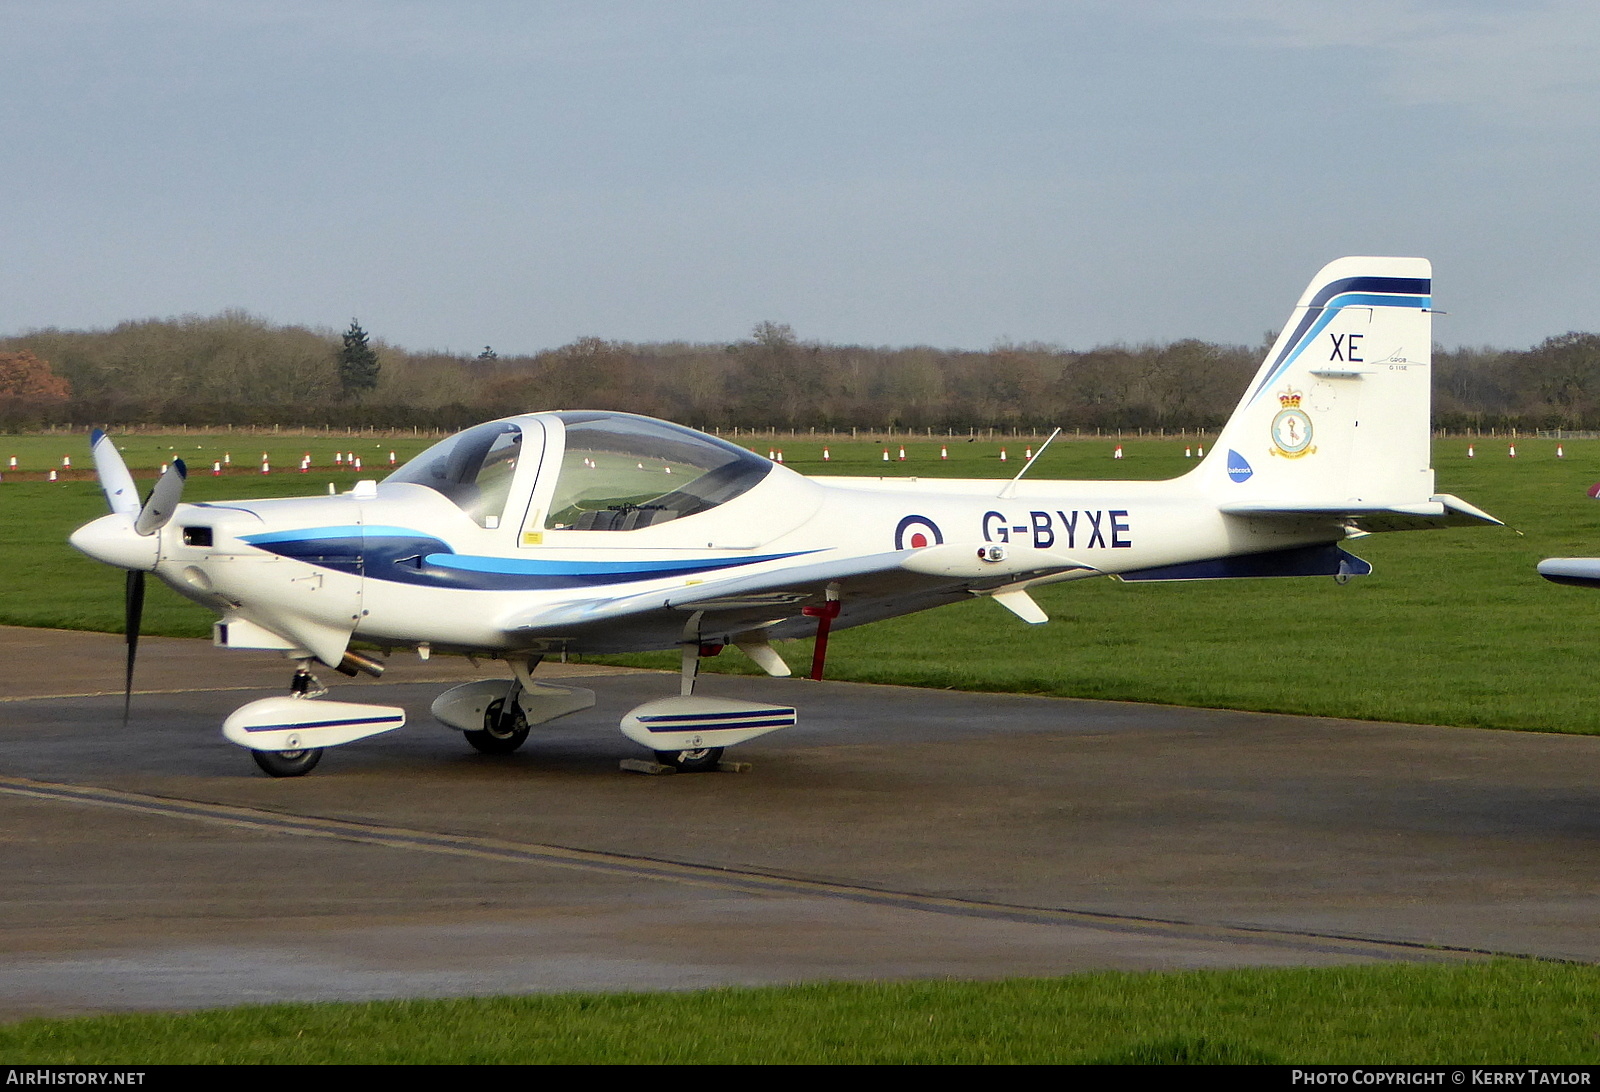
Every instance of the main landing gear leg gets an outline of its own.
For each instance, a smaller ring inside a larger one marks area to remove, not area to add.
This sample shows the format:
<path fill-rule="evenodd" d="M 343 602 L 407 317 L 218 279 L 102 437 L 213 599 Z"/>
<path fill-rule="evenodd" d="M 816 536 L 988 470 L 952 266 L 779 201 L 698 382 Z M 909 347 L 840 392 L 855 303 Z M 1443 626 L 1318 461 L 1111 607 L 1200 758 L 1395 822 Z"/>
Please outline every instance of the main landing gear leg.
<path fill-rule="evenodd" d="M 534 669 L 542 659 L 542 655 L 532 655 L 524 661 L 511 661 L 516 677 L 509 686 L 505 697 L 490 703 L 485 710 L 483 729 L 463 731 L 464 738 L 475 749 L 484 754 L 510 754 L 526 743 L 529 733 L 529 726 L 518 698 L 524 690 L 533 686 L 531 676 Z"/>
<path fill-rule="evenodd" d="M 680 696 L 689 697 L 693 695 L 701 658 L 719 654 L 725 646 L 702 644 L 698 626 L 704 612 L 693 612 L 685 626 L 681 646 L 682 651 L 680 689 Z M 719 769 L 724 749 L 719 746 L 669 751 L 654 751 L 655 758 L 658 763 L 681 772 L 704 772 Z"/>
<path fill-rule="evenodd" d="M 282 778 L 304 776 L 317 766 L 323 754 L 323 748 L 302 748 L 293 750 L 275 751 L 250 750 L 250 754 L 260 769 L 274 778 Z M 293 697 L 308 699 L 324 696 L 328 691 L 310 670 L 310 659 L 296 660 L 296 669 L 291 679 L 290 692 Z"/>

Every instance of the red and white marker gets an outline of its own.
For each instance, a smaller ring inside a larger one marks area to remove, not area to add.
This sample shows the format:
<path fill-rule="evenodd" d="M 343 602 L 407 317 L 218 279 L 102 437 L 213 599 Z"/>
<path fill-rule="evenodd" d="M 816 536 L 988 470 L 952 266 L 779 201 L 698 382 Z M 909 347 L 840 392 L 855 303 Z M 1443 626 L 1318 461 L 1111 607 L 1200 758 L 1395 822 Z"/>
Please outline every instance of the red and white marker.
<path fill-rule="evenodd" d="M 1007 453 L 1005 448 L 1002 448 L 1000 452 L 999 457 L 1000 461 L 1007 461 Z"/>
<path fill-rule="evenodd" d="M 71 468 L 71 460 L 69 455 L 63 455 L 62 468 Z"/>
<path fill-rule="evenodd" d="M 1474 445 L 1469 445 L 1467 452 L 1467 458 L 1475 458 L 1475 449 Z"/>
<path fill-rule="evenodd" d="M 948 453 L 947 446 L 941 445 L 941 454 L 940 456 L 942 460 L 948 460 Z"/>
<path fill-rule="evenodd" d="M 222 465 L 220 461 L 214 461 L 212 472 L 213 476 L 221 476 L 222 470 Z"/>
<path fill-rule="evenodd" d="M 222 462 L 223 462 L 224 466 L 231 466 L 231 453 L 225 452 Z"/>
<path fill-rule="evenodd" d="M 823 461 L 830 461 L 831 457 L 829 448 L 825 447 L 822 454 Z"/>
<path fill-rule="evenodd" d="M 1558 444 L 1556 454 L 1557 458 L 1564 458 L 1564 451 L 1562 445 Z"/>
<path fill-rule="evenodd" d="M 58 480 L 58 475 L 56 470 L 52 469 L 49 473 L 49 481 L 53 482 Z"/>
<path fill-rule="evenodd" d="M 389 462 L 391 466 L 396 464 L 396 453 L 392 450 L 388 454 Z"/>
<path fill-rule="evenodd" d="M 12 471 L 18 469 L 18 460 L 16 456 L 11 456 L 9 460 L 9 467 Z"/>
<path fill-rule="evenodd" d="M 1120 459 L 1124 458 L 1123 446 L 1119 444 L 1115 447 L 1113 457 L 1115 459 Z"/>
<path fill-rule="evenodd" d="M 1508 457 L 1513 459 L 1517 457 L 1515 444 L 1510 444 L 1508 447 Z"/>
<path fill-rule="evenodd" d="M 885 447 L 882 451 L 882 461 L 890 461 L 889 451 Z"/>
<path fill-rule="evenodd" d="M 270 474 L 270 462 L 265 458 L 263 458 L 260 471 L 262 475 Z"/>
<path fill-rule="evenodd" d="M 903 446 L 899 448 L 899 452 L 898 457 L 899 461 L 906 461 L 906 451 Z"/>
<path fill-rule="evenodd" d="M 1184 456 L 1186 458 L 1192 458 L 1192 448 L 1186 446 Z"/>

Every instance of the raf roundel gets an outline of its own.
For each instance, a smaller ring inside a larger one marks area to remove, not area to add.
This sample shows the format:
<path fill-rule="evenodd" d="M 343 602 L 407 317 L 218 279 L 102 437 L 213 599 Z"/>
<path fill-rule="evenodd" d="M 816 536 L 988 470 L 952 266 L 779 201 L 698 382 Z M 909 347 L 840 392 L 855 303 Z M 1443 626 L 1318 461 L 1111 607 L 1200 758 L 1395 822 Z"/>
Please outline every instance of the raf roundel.
<path fill-rule="evenodd" d="M 943 544 L 944 540 L 941 532 L 936 524 L 926 517 L 918 515 L 908 515 L 901 520 L 896 528 L 894 545 L 896 550 L 918 549 L 933 545 Z"/>

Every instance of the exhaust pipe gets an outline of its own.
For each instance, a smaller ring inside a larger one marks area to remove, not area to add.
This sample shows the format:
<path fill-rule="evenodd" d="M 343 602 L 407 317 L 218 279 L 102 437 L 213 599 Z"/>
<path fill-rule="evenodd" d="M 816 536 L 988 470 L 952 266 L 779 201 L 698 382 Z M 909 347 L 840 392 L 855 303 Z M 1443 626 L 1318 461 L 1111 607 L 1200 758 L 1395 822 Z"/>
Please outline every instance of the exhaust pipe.
<path fill-rule="evenodd" d="M 385 665 L 369 657 L 359 653 L 347 650 L 335 670 L 347 676 L 353 677 L 363 672 L 374 678 L 380 677 L 385 672 Z"/>

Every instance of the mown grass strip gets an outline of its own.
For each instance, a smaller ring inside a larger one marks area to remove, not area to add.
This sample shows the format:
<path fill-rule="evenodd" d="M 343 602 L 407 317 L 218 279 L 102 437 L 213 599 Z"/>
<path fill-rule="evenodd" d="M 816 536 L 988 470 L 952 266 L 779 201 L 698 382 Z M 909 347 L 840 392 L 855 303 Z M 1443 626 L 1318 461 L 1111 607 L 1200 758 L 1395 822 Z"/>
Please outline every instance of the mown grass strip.
<path fill-rule="evenodd" d="M 10 1064 L 317 1063 L 660 1063 L 693 1064 L 795 1063 L 1285 1063 L 1592 1064 L 1600 1060 L 1600 968 L 1535 962 L 1498 961 L 1468 966 L 1393 964 L 1313 969 L 1253 969 L 1151 974 L 1099 973 L 1055 979 L 990 982 L 842 983 L 684 993 L 584 994 L 346 1004 L 259 1006 L 182 1015 L 126 1015 L 68 1020 L 34 1020 L 0 1028 L 0 1060 Z"/>

